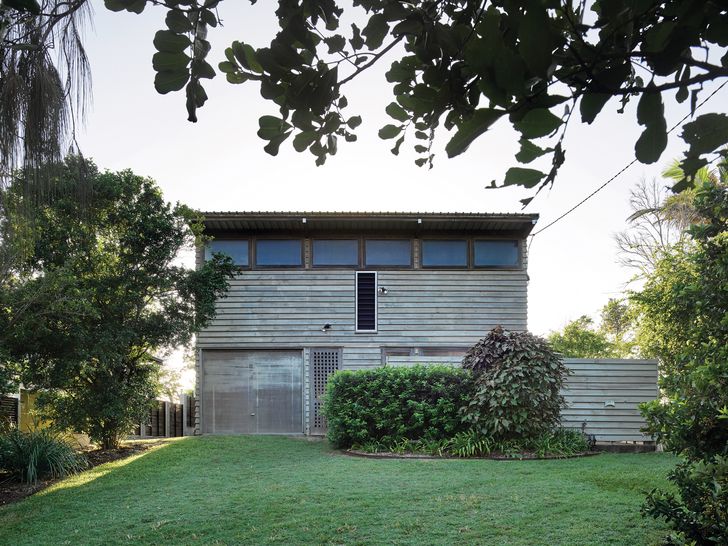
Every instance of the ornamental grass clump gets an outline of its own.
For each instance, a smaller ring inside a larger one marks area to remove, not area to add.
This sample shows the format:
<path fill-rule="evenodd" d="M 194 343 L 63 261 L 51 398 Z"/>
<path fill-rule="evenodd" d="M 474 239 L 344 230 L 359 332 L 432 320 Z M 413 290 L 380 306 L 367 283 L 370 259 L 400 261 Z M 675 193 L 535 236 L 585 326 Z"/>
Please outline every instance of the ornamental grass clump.
<path fill-rule="evenodd" d="M 13 429 L 0 434 L 0 470 L 8 473 L 24 483 L 34 484 L 43 479 L 64 477 L 84 470 L 88 463 L 83 456 L 77 453 L 71 445 L 57 432 L 47 429 L 42 429 L 26 432 Z"/>
<path fill-rule="evenodd" d="M 520 442 L 531 442 L 543 437 L 557 428 L 560 422 L 560 414 L 565 405 L 565 400 L 560 391 L 569 372 L 561 360 L 544 339 L 527 332 L 512 332 L 496 327 L 474 346 L 463 358 L 463 368 L 472 371 L 475 389 L 471 399 L 461 410 L 463 420 L 468 423 L 480 434 L 497 442 L 516 440 Z"/>

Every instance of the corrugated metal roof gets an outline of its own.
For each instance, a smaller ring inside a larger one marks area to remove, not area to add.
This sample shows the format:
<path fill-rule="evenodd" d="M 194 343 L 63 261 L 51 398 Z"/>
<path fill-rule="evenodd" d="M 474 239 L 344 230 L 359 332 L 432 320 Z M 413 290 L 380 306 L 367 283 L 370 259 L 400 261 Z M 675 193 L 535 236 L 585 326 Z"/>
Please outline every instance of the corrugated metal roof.
<path fill-rule="evenodd" d="M 284 211 L 249 212 L 213 211 L 204 213 L 206 226 L 209 231 L 218 233 L 223 232 L 352 232 L 356 231 L 397 232 L 485 232 L 502 231 L 513 232 L 525 235 L 529 233 L 538 219 L 538 214 L 499 213 L 405 212 L 326 212 L 304 211 L 296 212 Z"/>

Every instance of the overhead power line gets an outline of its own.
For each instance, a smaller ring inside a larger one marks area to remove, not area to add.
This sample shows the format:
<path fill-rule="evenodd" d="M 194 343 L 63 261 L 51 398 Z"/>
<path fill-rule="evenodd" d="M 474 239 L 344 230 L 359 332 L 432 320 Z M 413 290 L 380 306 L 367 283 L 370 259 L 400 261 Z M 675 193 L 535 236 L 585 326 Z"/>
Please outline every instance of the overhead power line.
<path fill-rule="evenodd" d="M 638 161 L 636 157 L 615 174 L 571 208 L 542 228 L 531 235 L 532 239 L 570 214 L 598 193 L 622 174 Z M 708 96 L 698 104 L 696 105 L 695 110 L 687 114 L 669 129 L 666 134 L 670 134 L 684 122 L 689 118 L 703 105 L 707 102 L 724 87 L 728 84 L 728 81 L 724 82 Z"/>

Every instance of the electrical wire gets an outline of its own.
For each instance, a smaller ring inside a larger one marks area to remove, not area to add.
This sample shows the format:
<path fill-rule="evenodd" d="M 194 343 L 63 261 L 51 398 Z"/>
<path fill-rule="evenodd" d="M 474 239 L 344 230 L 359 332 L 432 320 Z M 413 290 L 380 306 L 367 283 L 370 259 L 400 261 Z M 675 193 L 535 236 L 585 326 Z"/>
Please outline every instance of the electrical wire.
<path fill-rule="evenodd" d="M 531 240 L 529 243 L 529 250 L 533 238 L 558 222 L 570 214 L 586 202 L 612 182 L 633 165 L 639 161 L 635 158 L 624 167 L 575 205 L 551 222 L 531 235 Z M 687 114 L 667 131 L 666 134 L 670 134 L 697 111 L 702 106 L 707 102 L 724 87 L 728 84 L 728 81 L 724 82 L 708 96 L 697 105 L 694 110 Z"/>

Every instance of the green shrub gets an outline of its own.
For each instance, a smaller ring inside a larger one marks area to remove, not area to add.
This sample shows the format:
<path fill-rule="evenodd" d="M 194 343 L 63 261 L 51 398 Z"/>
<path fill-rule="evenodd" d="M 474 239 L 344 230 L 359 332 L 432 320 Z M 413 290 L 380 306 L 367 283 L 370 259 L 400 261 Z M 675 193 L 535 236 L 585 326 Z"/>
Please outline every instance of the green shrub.
<path fill-rule="evenodd" d="M 546 457 L 566 457 L 588 452 L 590 448 L 588 437 L 579 430 L 557 429 L 544 434 L 533 440 L 527 441 L 513 439 L 500 441 L 484 436 L 473 429 L 458 432 L 450 438 L 413 440 L 405 438 L 383 441 L 370 441 L 354 447 L 366 452 L 375 453 L 383 452 L 400 454 L 409 453 L 466 458 L 475 457 L 486 457 L 492 455 L 520 458 L 525 456 Z"/>
<path fill-rule="evenodd" d="M 333 375 L 327 386 L 324 408 L 324 413 L 328 420 L 328 437 L 334 446 L 342 448 L 375 443 L 391 446 L 403 440 L 420 440 L 435 441 L 448 438 L 467 428 L 462 422 L 458 409 L 466 404 L 472 395 L 473 390 L 472 375 L 460 369 L 418 366 L 411 368 L 396 368 L 386 367 L 369 370 L 339 372 Z"/>
<path fill-rule="evenodd" d="M 0 435 L 0 469 L 11 474 L 24 483 L 35 483 L 40 479 L 64 477 L 82 470 L 86 467 L 86 460 L 79 454 L 64 440 L 60 434 L 49 429 L 41 429 L 29 432 L 13 429 Z"/>
<path fill-rule="evenodd" d="M 464 357 L 463 366 L 474 373 L 475 389 L 474 395 L 462 412 L 464 419 L 481 434 L 498 442 L 513 440 L 527 444 L 553 431 L 559 425 L 561 410 L 566 404 L 560 391 L 569 372 L 557 354 L 553 351 L 545 340 L 526 332 L 509 332 L 497 327 L 475 345 Z"/>
<path fill-rule="evenodd" d="M 643 515 L 650 515 L 656 518 L 664 518 L 677 531 L 677 535 L 672 535 L 666 539 L 665 544 L 725 544 L 728 539 L 728 457 L 716 456 L 710 460 L 694 462 L 683 461 L 669 474 L 669 480 L 677 487 L 678 497 L 671 491 L 653 490 L 648 496 L 642 511 Z"/>

